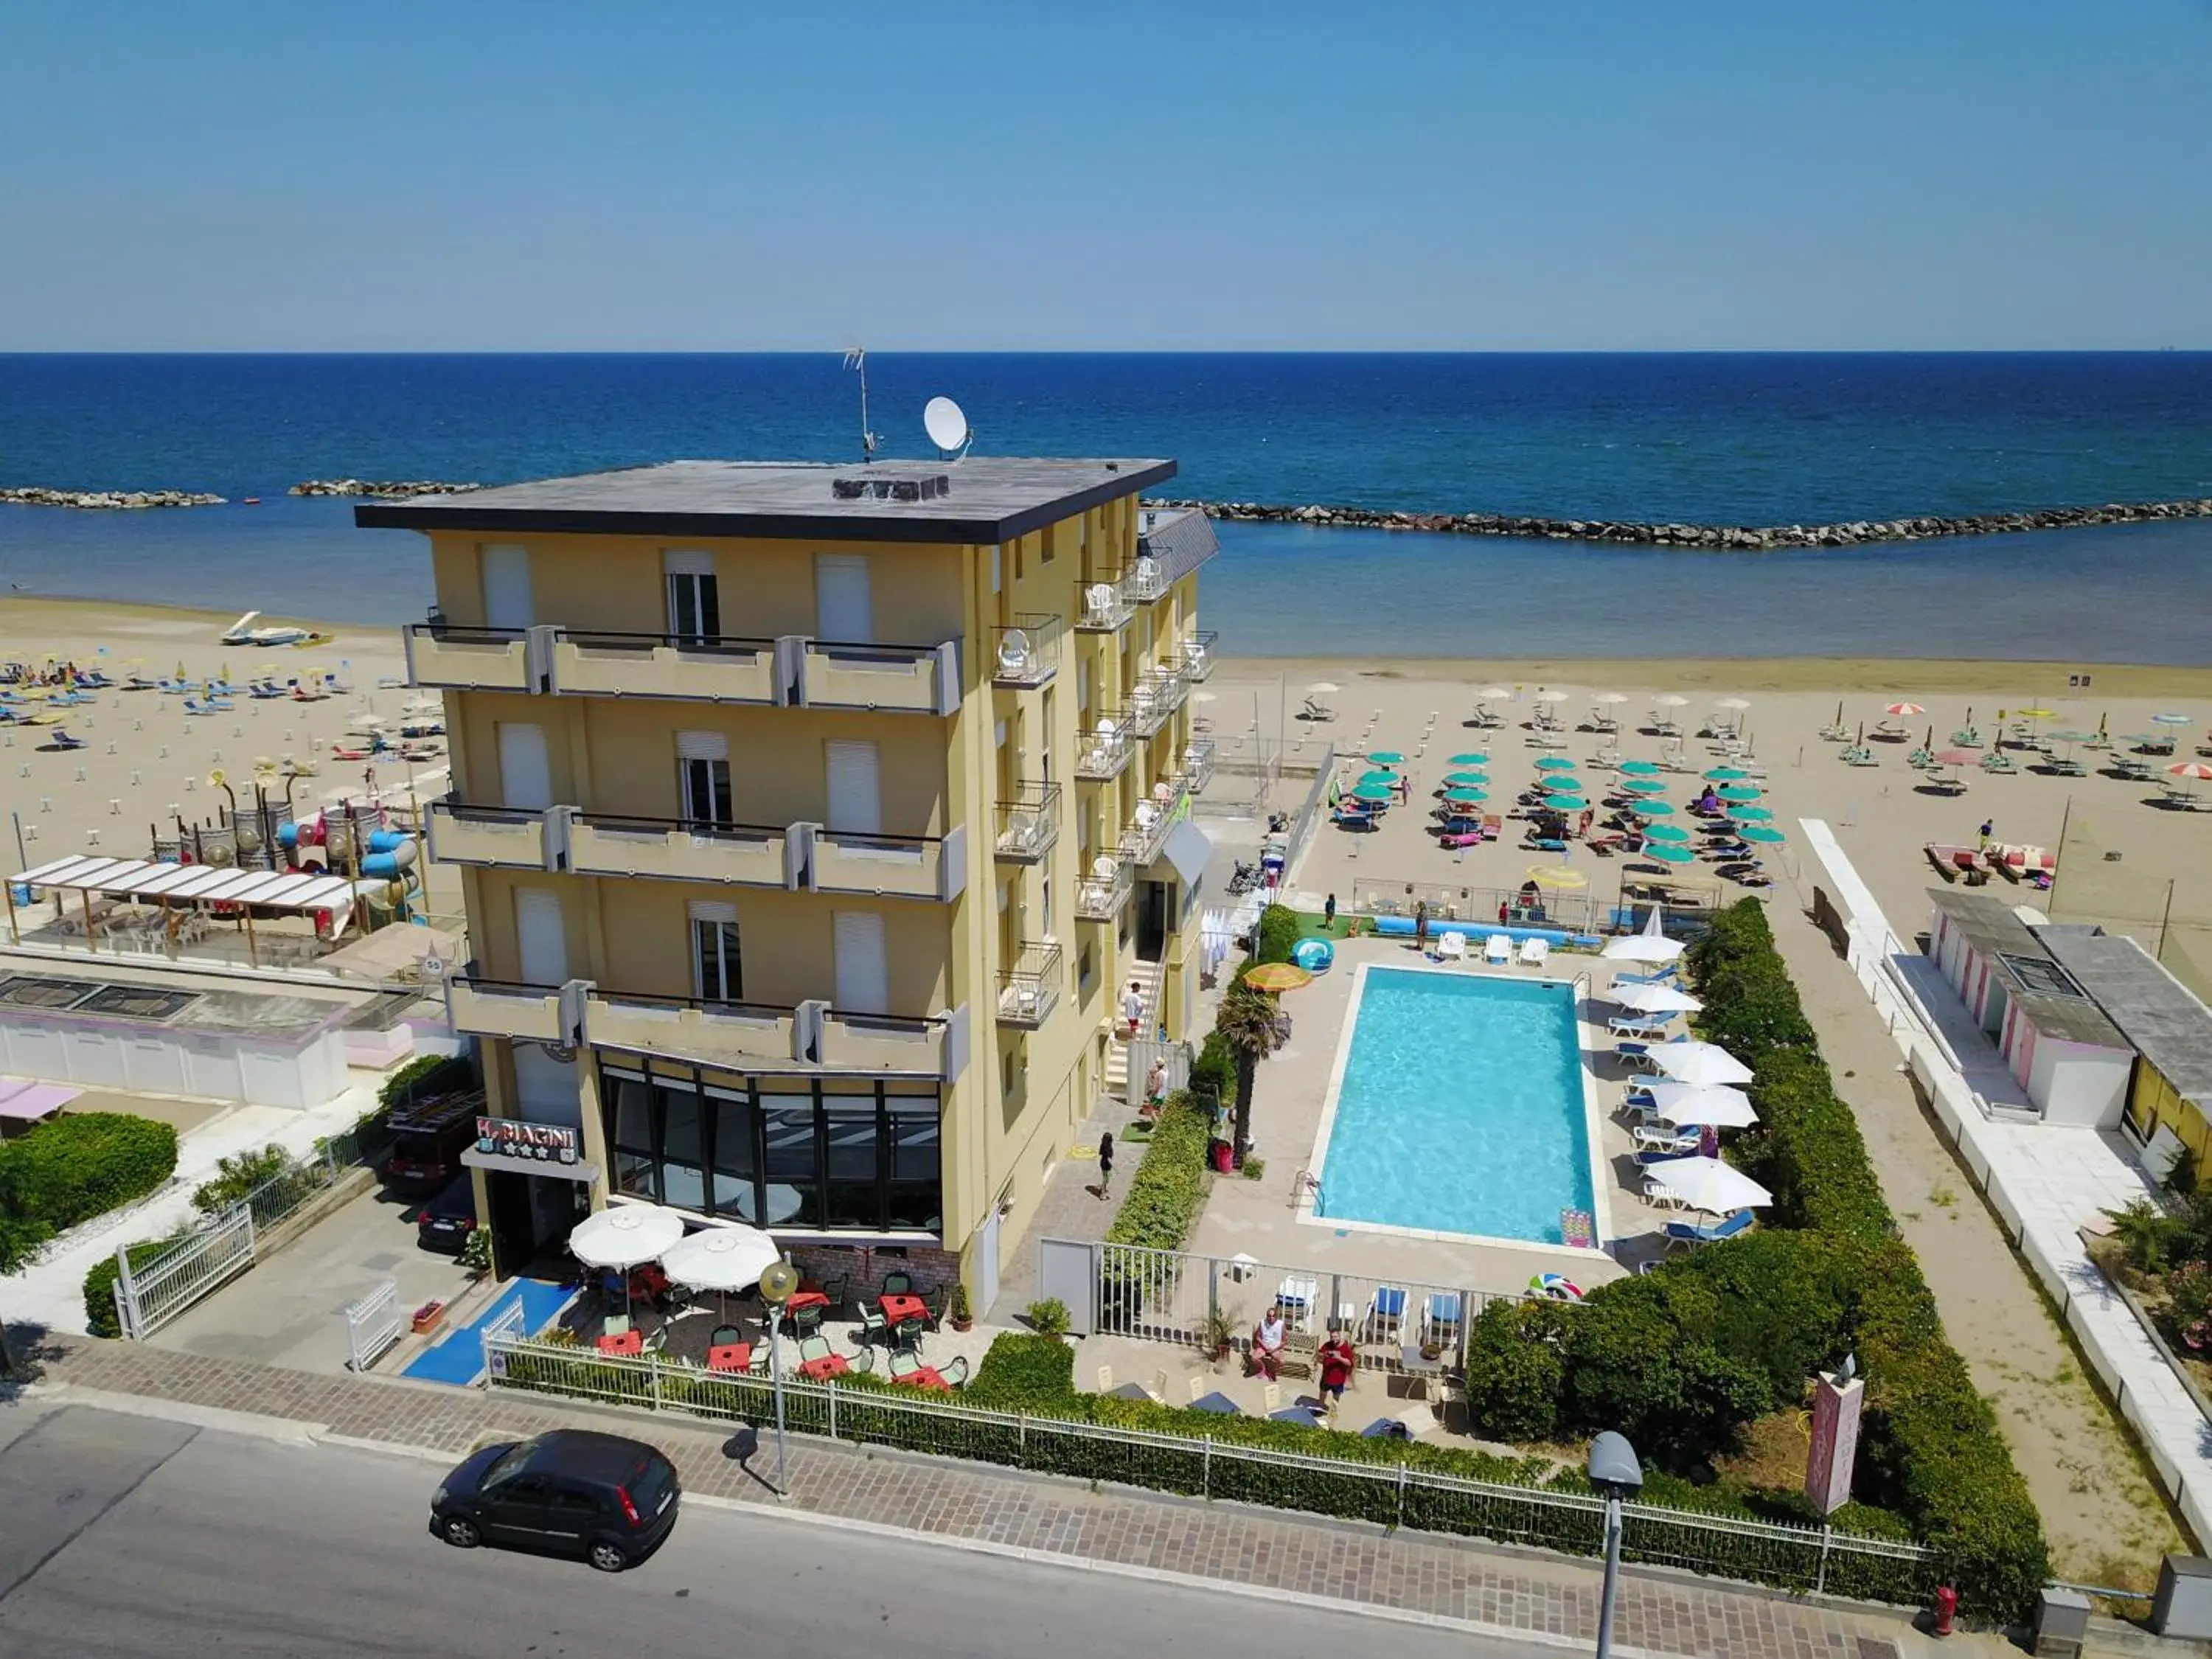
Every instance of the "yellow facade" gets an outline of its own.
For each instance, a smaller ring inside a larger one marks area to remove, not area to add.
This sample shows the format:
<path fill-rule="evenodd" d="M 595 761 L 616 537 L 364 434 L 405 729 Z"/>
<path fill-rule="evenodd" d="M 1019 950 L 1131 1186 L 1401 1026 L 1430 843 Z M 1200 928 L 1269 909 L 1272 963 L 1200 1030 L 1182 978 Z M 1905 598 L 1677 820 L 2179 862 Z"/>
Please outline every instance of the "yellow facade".
<path fill-rule="evenodd" d="M 600 1099 L 603 1066 L 697 1066 L 708 1088 L 753 1085 L 760 1102 L 799 1084 L 865 1091 L 908 1052 L 958 1056 L 957 1073 L 939 1082 L 940 1246 L 963 1254 L 994 1213 L 1001 1260 L 1026 1231 L 1045 1180 L 1101 1087 L 1117 1000 L 1142 931 L 1134 899 L 1109 920 L 1080 920 L 1078 896 L 1098 862 L 1135 838 L 1156 849 L 1160 821 L 1188 812 L 1196 569 L 1131 601 L 1118 625 L 1078 627 L 1091 588 L 1127 581 L 1139 558 L 1134 489 L 998 545 L 430 530 L 441 623 L 410 641 L 417 684 L 444 687 L 454 781 L 431 822 L 437 855 L 461 864 L 474 963 L 455 982 L 456 1017 L 481 1036 L 493 1111 L 526 1116 L 514 1042 L 546 1017 L 547 930 L 527 961 L 522 912 L 557 903 L 563 983 L 590 988 L 572 1071 L 594 1206 L 623 1180 Z M 865 556 L 873 643 L 915 648 L 915 662 L 830 663 L 801 644 L 805 672 L 847 698 L 906 698 L 876 708 L 780 705 L 772 690 L 793 641 L 817 635 L 823 556 Z M 863 1013 L 932 1024 L 921 1048 L 839 1010 L 841 928 L 880 927 L 884 1006 Z M 1162 1024 L 1180 1038 L 1195 958 L 1191 891 L 1168 872 L 1174 900 L 1154 892 Z M 486 550 L 526 566 L 532 653 L 550 648 L 551 672 L 532 690 L 522 646 L 470 633 L 495 628 Z M 687 652 L 672 637 L 671 555 L 712 573 L 720 601 L 716 650 Z M 730 834 L 692 835 L 679 747 L 718 739 L 731 782 Z M 742 952 L 742 1012 L 702 996 L 692 930 L 703 912 L 733 919 Z M 875 832 L 839 840 L 830 780 L 832 745 L 873 744 Z M 1058 839 L 1034 860 L 999 856 L 1006 803 L 1032 801 L 1056 786 Z M 1134 709 L 1159 722 L 1112 779 L 1079 778 L 1079 751 L 1104 718 L 1129 728 Z M 1000 641 L 1018 626 L 1055 670 L 1041 686 L 1001 671 Z M 928 708 L 929 648 L 957 642 L 957 681 L 948 714 Z M 814 1058 L 779 1068 L 744 1061 L 787 1042 L 793 1024 L 825 1032 Z M 520 801 L 501 757 L 526 757 L 550 802 Z M 866 1238 L 871 1230 L 824 1226 L 789 1230 L 816 1243 Z M 506 738 L 510 726 L 542 732 L 543 766 Z M 785 846 L 813 848 L 803 875 L 787 882 Z M 880 1239 L 926 1243 L 912 1226 L 884 1226 Z M 599 1041 L 605 1031 L 628 1031 L 619 1054 Z M 932 1085 L 900 1069 L 907 1095 Z M 1010 989 L 1009 969 L 1039 970 Z"/>
<path fill-rule="evenodd" d="M 2182 1097 L 2166 1076 L 2139 1054 L 2135 1062 L 2127 1110 L 2147 1140 L 2160 1126 L 2172 1131 L 2190 1152 L 2201 1174 L 2212 1171 L 2212 1127 L 2196 1104 Z"/>

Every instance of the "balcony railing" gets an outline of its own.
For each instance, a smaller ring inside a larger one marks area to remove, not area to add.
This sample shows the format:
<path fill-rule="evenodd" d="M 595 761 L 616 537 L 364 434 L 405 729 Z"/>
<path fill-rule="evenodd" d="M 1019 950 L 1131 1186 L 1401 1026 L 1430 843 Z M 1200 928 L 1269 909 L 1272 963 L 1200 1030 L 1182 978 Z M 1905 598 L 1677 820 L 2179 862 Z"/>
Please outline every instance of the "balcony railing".
<path fill-rule="evenodd" d="M 607 877 L 633 877 L 791 889 L 799 886 L 805 863 L 805 827 L 719 824 L 695 820 L 580 812 L 573 816 L 568 827 L 568 867 L 576 873 Z"/>
<path fill-rule="evenodd" d="M 1192 684 L 1201 683 L 1211 678 L 1215 664 L 1218 630 L 1197 630 L 1185 636 L 1176 647 L 1175 661 L 1182 676 Z"/>
<path fill-rule="evenodd" d="M 524 691 L 536 690 L 532 667 L 530 629 L 460 627 L 441 623 L 428 622 L 409 625 L 404 635 L 409 683 L 415 687 Z"/>
<path fill-rule="evenodd" d="M 1123 848 L 1131 853 L 1139 867 L 1151 863 L 1158 854 L 1167 835 L 1177 817 L 1189 789 L 1187 778 L 1181 775 L 1173 775 L 1157 784 L 1152 799 L 1139 803 L 1124 836 Z"/>
<path fill-rule="evenodd" d="M 1157 559 L 1140 553 L 1126 581 L 1131 599 L 1139 604 L 1151 603 L 1165 596 L 1173 586 L 1173 579 Z"/>
<path fill-rule="evenodd" d="M 561 869 L 557 835 L 549 837 L 546 813 L 535 810 L 474 805 L 449 796 L 431 801 L 426 815 L 430 856 L 434 861 L 532 871 Z"/>
<path fill-rule="evenodd" d="M 1000 1024 L 1032 1030 L 1042 1026 L 1057 1005 L 1063 977 L 1061 950 L 1055 943 L 1023 942 L 1012 965 L 1000 970 L 996 1018 Z"/>
<path fill-rule="evenodd" d="M 1002 861 L 1024 865 L 1039 862 L 1051 848 L 1058 837 L 1061 790 L 1059 785 L 1024 782 L 1016 787 L 1014 799 L 996 804 L 994 817 L 994 857 Z"/>
<path fill-rule="evenodd" d="M 1139 737 L 1149 738 L 1158 733 L 1187 697 L 1188 682 L 1170 668 L 1156 665 L 1140 672 L 1129 696 L 1129 720 L 1133 730 Z"/>
<path fill-rule="evenodd" d="M 943 714 L 957 712 L 962 698 L 957 641 L 930 646 L 832 642 L 807 639 L 800 647 L 799 701 L 806 706 Z"/>
<path fill-rule="evenodd" d="M 965 1006 L 950 1014 L 920 1018 L 847 1012 L 821 1004 L 817 1041 L 817 1059 L 824 1072 L 873 1073 L 934 1077 L 947 1082 L 956 1079 L 965 1066 L 968 1023 Z"/>
<path fill-rule="evenodd" d="M 1127 766 L 1132 749 L 1125 722 L 1114 713 L 1102 714 L 1092 732 L 1079 736 L 1075 770 L 1079 779 L 1092 781 L 1107 781 L 1117 777 Z"/>
<path fill-rule="evenodd" d="M 1076 913 L 1080 921 L 1109 923 L 1117 918 L 1133 894 L 1136 864 L 1129 848 L 1119 848 L 1096 858 L 1078 884 Z"/>
<path fill-rule="evenodd" d="M 1216 744 L 1211 738 L 1194 739 L 1185 750 L 1183 757 L 1183 772 L 1188 792 L 1194 795 L 1202 793 L 1212 776 L 1216 761 Z"/>
<path fill-rule="evenodd" d="M 1012 625 L 994 629 L 993 683 L 1002 689 L 1030 689 L 1044 685 L 1054 678 L 1062 660 L 1066 629 L 1059 615 L 1036 613 L 1018 615 Z"/>
<path fill-rule="evenodd" d="M 562 693 L 774 705 L 787 701 L 787 681 L 779 669 L 779 643 L 772 639 L 627 633 L 562 629 L 554 631 L 551 654 L 552 689 Z"/>
<path fill-rule="evenodd" d="M 585 1031 L 592 1045 L 720 1066 L 738 1070 L 763 1067 L 787 1072 L 811 1060 L 802 1009 L 711 1000 L 609 992 L 592 986 L 584 997 Z"/>
<path fill-rule="evenodd" d="M 950 902 L 960 895 L 965 882 L 964 830 L 957 826 L 943 837 L 864 834 L 813 826 L 811 831 L 811 884 L 815 890 L 910 897 Z"/>
<path fill-rule="evenodd" d="M 473 967 L 451 976 L 447 982 L 448 1016 L 453 1029 L 459 1033 L 572 1046 L 579 1041 L 581 982 L 573 981 L 565 985 L 502 981 L 484 978 Z"/>
<path fill-rule="evenodd" d="M 1134 604 L 1125 577 L 1109 580 L 1098 580 L 1086 585 L 1081 589 L 1082 608 L 1074 624 L 1079 631 L 1114 632 L 1127 625 L 1134 613 Z"/>

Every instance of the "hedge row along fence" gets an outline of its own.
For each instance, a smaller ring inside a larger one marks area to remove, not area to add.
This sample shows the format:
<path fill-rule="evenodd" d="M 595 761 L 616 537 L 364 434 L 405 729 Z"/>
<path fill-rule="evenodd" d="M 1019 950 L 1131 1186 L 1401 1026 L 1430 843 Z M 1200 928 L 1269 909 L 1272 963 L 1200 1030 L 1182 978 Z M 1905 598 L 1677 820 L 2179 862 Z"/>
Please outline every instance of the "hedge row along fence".
<path fill-rule="evenodd" d="M 998 1337 L 970 1389 L 955 1403 L 866 1376 L 819 1385 L 786 1380 L 786 1420 L 797 1433 L 969 1459 L 1059 1475 L 1594 1555 L 1602 1551 L 1603 1502 L 1575 1482 L 1508 1484 L 1465 1472 L 1505 1462 L 1478 1454 L 1079 1394 L 1073 1389 L 1073 1349 L 1057 1339 L 1010 1333 Z M 1905 1604 L 1924 1602 L 1936 1581 L 1930 1553 L 1912 1544 L 1638 1504 L 1629 1505 L 1623 1550 L 1626 1558 L 1757 1583 Z M 487 1343 L 492 1386 L 757 1423 L 774 1420 L 773 1384 L 647 1358 L 619 1358 L 568 1345 L 495 1337 Z"/>
<path fill-rule="evenodd" d="M 47 1241 L 75 1226 L 143 1198 L 163 1186 L 173 1174 L 178 1158 L 178 1136 L 173 1126 L 125 1114 L 90 1112 L 64 1115 L 0 1146 L 0 1273 L 12 1272 L 27 1263 Z"/>
<path fill-rule="evenodd" d="M 1850 1336 L 1867 1379 L 1868 1403 L 1861 1441 L 1859 1480 L 1910 1522 L 1969 1613 L 2002 1620 L 2025 1616 L 2050 1572 L 2046 1545 L 2032 1498 L 1961 1359 L 1945 1338 L 1935 1304 L 1911 1252 L 1899 1237 L 1850 1109 L 1839 1098 L 1758 901 L 1750 898 L 1719 913 L 1687 957 L 1704 1002 L 1701 1030 L 1754 1069 L 1752 1092 L 1761 1123 L 1735 1143 L 1739 1162 L 1776 1195 L 1768 1224 L 1807 1230 L 1843 1268 L 1856 1303 L 1848 1317 Z"/>

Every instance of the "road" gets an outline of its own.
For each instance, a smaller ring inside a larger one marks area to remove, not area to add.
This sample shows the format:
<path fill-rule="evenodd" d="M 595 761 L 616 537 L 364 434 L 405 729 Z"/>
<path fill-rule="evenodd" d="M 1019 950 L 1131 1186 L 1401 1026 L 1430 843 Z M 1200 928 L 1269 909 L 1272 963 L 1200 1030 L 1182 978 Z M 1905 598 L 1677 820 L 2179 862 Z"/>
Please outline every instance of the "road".
<path fill-rule="evenodd" d="M 924 1541 L 829 1528 L 785 1516 L 691 1504 L 653 1559 L 617 1577 L 580 1564 L 506 1552 L 453 1550 L 428 1534 L 427 1503 L 441 1470 L 399 1455 L 277 1441 L 68 1404 L 20 1401 L 0 1409 L 0 1656 L 403 1655 L 404 1659 L 593 1656 L 897 1655 L 897 1658 L 1200 1655 L 1213 1659 L 1343 1656 L 1382 1642 L 1403 1659 L 1528 1659 L 1561 1650 L 1230 1594 L 964 1552 Z"/>

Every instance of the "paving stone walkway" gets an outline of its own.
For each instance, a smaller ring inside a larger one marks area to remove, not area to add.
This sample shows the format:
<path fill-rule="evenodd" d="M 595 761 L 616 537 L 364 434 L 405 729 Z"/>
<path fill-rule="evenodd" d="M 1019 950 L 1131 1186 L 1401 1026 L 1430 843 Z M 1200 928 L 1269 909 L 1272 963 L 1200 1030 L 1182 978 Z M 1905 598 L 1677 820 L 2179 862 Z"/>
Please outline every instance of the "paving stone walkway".
<path fill-rule="evenodd" d="M 1093 1191 L 1099 1179 L 1097 1164 L 1091 1159 L 1063 1158 L 1048 1179 L 1036 1213 L 1000 1268 L 999 1295 L 981 1317 L 991 1322 L 1007 1326 L 1040 1295 L 1037 1241 L 1050 1238 L 1089 1243 L 1103 1240 L 1115 1218 L 1145 1150 L 1142 1143 L 1121 1144 L 1136 1114 L 1123 1103 L 1102 1094 L 1091 1116 L 1072 1134 L 1071 1144 L 1097 1147 L 1103 1132 L 1114 1133 L 1117 1145 L 1116 1167 L 1108 1197 L 1103 1200 Z"/>
<path fill-rule="evenodd" d="M 789 1466 L 790 1507 L 826 1518 L 901 1528 L 978 1547 L 1021 1550 L 1078 1565 L 1185 1575 L 1255 1592 L 1280 1591 L 1576 1644 L 1594 1640 L 1600 1575 L 1578 1563 L 1492 1551 L 1463 1541 L 1124 1492 L 793 1437 Z M 313 1374 L 118 1342 L 63 1338 L 49 1344 L 47 1383 L 293 1420 L 350 1439 L 459 1455 L 486 1440 L 580 1425 L 605 1427 L 616 1413 L 377 1377 Z M 1825 1607 L 1678 1577 L 1625 1574 L 1615 1639 L 1625 1651 L 1731 1659 L 1899 1659 L 1932 1652 L 1934 1644 L 1898 1617 Z M 770 1506 L 773 1495 L 726 1453 L 727 1431 L 678 1418 L 620 1413 L 627 1431 L 664 1448 L 691 1492 Z M 1945 1648 L 1993 1655 L 2003 1650 L 1996 1637 L 1955 1637 Z M 772 1451 L 753 1461 L 772 1469 Z"/>

